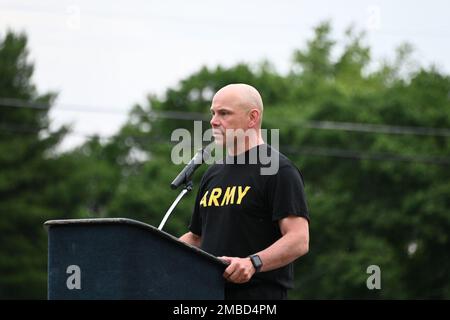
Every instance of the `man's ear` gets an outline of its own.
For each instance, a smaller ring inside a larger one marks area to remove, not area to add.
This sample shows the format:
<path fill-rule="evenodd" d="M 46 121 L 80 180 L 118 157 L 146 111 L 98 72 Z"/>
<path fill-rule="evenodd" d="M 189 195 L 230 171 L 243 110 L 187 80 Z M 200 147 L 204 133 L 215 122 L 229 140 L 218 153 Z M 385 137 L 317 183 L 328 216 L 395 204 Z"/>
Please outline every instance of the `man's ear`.
<path fill-rule="evenodd" d="M 249 127 L 252 128 L 254 127 L 259 123 L 260 113 L 258 109 L 252 109 L 251 111 L 250 109 L 249 116 L 250 121 L 249 123 Z"/>

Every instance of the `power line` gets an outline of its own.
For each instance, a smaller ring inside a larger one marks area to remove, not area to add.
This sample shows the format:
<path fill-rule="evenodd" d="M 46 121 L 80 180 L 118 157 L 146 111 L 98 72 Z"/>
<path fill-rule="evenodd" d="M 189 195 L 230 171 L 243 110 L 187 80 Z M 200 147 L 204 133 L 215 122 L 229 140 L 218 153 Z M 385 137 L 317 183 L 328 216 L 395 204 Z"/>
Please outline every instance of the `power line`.
<path fill-rule="evenodd" d="M 87 106 L 70 104 L 56 104 L 53 107 L 46 103 L 42 103 L 12 98 L 0 98 L 0 106 L 16 108 L 23 108 L 52 111 L 67 111 L 93 113 L 99 113 L 101 114 L 108 113 L 126 115 L 130 111 L 126 110 L 122 110 L 118 108 L 114 108 L 102 109 L 91 106 Z M 209 121 L 209 116 L 202 113 L 173 111 L 148 111 L 147 113 L 150 117 L 152 116 L 158 118 L 178 120 L 196 120 Z"/>
<path fill-rule="evenodd" d="M 416 163 L 423 163 L 444 166 L 450 166 L 450 158 L 446 157 L 432 156 L 426 156 L 418 154 L 413 155 L 409 154 L 399 154 L 385 153 L 367 152 L 350 149 L 345 149 L 311 146 L 303 146 L 281 145 L 279 151 L 291 154 L 305 156 L 317 156 L 341 158 L 348 160 L 360 160 L 383 161 L 405 162 Z M 174 142 L 159 138 L 150 138 L 144 134 L 142 135 L 127 135 L 123 138 L 133 138 L 137 140 L 141 139 L 145 142 L 151 142 L 152 144 L 167 145 L 173 145 Z M 0 124 L 0 131 L 8 131 L 12 132 L 36 134 L 39 130 L 38 129 L 24 126 L 20 127 L 9 127 Z M 105 142 L 107 141 L 111 141 L 116 137 L 107 137 L 79 132 L 80 131 L 72 131 L 65 134 L 91 139 L 97 138 Z"/>
<path fill-rule="evenodd" d="M 371 133 L 377 133 L 403 135 L 435 136 L 450 137 L 450 129 L 446 128 L 438 128 L 411 126 L 405 126 L 378 124 L 361 123 L 351 122 L 322 121 L 310 120 L 295 120 L 288 118 L 282 118 L 283 122 L 293 124 L 299 127 L 314 129 L 345 131 Z M 193 120 L 209 121 L 210 116 L 202 113 L 175 111 L 152 111 L 147 111 L 147 116 L 156 118 L 178 120 Z M 57 108 L 53 107 L 52 111 L 70 111 L 96 113 L 109 113 L 124 114 L 129 112 L 117 109 L 100 109 L 93 107 L 61 104 L 57 104 Z M 6 98 L 0 98 L 0 106 L 19 108 L 26 108 L 46 110 L 51 110 L 49 104 L 33 102 L 18 99 Z"/>
<path fill-rule="evenodd" d="M 441 157 L 417 155 L 401 154 L 365 152 L 358 151 L 356 150 L 322 147 L 301 146 L 301 148 L 297 148 L 290 146 L 285 146 L 281 148 L 287 153 L 300 155 L 321 156 L 342 158 L 360 160 L 390 161 L 401 162 L 412 162 L 423 163 L 447 166 L 450 165 L 450 158 L 445 157 Z"/>
<path fill-rule="evenodd" d="M 110 108 L 106 109 L 101 109 L 94 107 L 90 106 L 86 106 L 67 104 L 55 104 L 55 106 L 51 106 L 50 104 L 24 100 L 12 98 L 0 98 L 0 106 L 6 107 L 35 109 L 39 110 L 66 111 L 82 112 L 91 113 L 116 113 L 125 114 L 128 112 L 126 111 L 115 108 L 113 109 Z M 58 105 L 60 107 L 54 107 Z"/>
<path fill-rule="evenodd" d="M 331 130 L 354 131 L 360 132 L 393 134 L 410 135 L 440 136 L 449 137 L 450 135 L 450 129 L 444 128 L 417 127 L 409 126 L 403 126 L 381 125 L 377 124 L 357 123 L 344 122 L 322 121 L 310 121 L 305 122 L 305 126 L 309 128 Z"/>

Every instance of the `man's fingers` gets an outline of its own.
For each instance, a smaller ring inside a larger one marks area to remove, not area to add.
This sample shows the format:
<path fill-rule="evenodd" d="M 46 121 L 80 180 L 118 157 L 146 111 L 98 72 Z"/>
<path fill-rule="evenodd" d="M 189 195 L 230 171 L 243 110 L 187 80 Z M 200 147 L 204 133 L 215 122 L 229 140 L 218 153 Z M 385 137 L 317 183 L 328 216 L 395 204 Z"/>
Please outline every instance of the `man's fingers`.
<path fill-rule="evenodd" d="M 230 260 L 230 264 L 225 270 L 223 276 L 228 279 L 235 271 L 237 267 L 237 265 L 232 263 L 231 262 Z"/>
<path fill-rule="evenodd" d="M 225 272 L 224 275 L 225 278 L 230 281 L 233 281 L 232 279 L 233 273 L 233 271 L 229 272 Z"/>
<path fill-rule="evenodd" d="M 230 257 L 224 256 L 219 257 L 217 258 L 229 264 L 232 262 L 232 258 Z"/>
<path fill-rule="evenodd" d="M 223 256 L 218 258 L 225 262 L 229 263 L 229 265 L 225 270 L 223 274 L 224 278 L 231 282 L 238 283 L 243 283 L 248 281 L 252 277 L 248 275 L 248 271 L 242 262 L 243 259 Z"/>
<path fill-rule="evenodd" d="M 239 264 L 238 266 L 236 263 L 235 268 L 231 269 L 227 272 L 226 271 L 227 275 L 225 277 L 227 280 L 236 283 L 240 283 L 247 282 L 248 280 L 244 269 L 239 268 Z"/>

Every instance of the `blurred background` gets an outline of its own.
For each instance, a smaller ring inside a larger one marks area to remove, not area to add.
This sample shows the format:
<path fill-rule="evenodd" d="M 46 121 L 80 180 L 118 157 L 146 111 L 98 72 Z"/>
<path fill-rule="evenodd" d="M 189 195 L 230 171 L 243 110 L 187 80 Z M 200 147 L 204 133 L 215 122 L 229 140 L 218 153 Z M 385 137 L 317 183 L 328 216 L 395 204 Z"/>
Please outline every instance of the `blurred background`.
<path fill-rule="evenodd" d="M 0 1 L 0 299 L 47 299 L 47 234 L 43 224 L 48 219 L 127 217 L 157 226 L 178 193 L 168 186 L 183 166 L 171 163 L 171 132 L 177 128 L 194 129 L 193 120 L 202 120 L 204 131 L 209 127 L 209 105 L 214 92 L 228 83 L 244 82 L 259 88 L 265 104 L 264 128 L 280 130 L 280 151 L 292 159 L 304 174 L 311 219 L 310 253 L 295 262 L 296 288 L 290 294 L 290 299 L 450 299 L 450 37 L 449 2 L 443 1 L 278 1 L 137 1 L 113 3 L 105 1 Z M 181 201 L 164 228 L 177 237 L 187 231 L 196 190 L 205 165 L 194 176 L 194 192 Z M 369 265 L 380 266 L 381 288 L 370 290 L 367 286 Z"/>

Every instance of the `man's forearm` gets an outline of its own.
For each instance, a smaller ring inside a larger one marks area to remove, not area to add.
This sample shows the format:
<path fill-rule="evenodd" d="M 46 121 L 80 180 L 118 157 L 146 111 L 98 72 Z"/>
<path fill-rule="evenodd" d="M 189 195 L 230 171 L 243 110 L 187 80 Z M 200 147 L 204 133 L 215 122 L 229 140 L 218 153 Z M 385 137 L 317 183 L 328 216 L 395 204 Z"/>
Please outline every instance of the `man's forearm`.
<path fill-rule="evenodd" d="M 201 237 L 200 237 L 196 235 L 191 232 L 187 232 L 179 238 L 179 240 L 194 246 L 199 247 L 200 247 L 201 241 Z"/>
<path fill-rule="evenodd" d="M 287 233 L 281 238 L 269 247 L 257 253 L 260 257 L 263 262 L 263 265 L 261 269 L 262 272 L 268 271 L 279 268 L 286 265 L 307 253 L 309 249 L 309 241 L 307 237 L 301 234 L 295 233 Z"/>

